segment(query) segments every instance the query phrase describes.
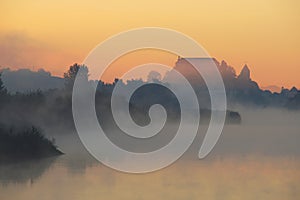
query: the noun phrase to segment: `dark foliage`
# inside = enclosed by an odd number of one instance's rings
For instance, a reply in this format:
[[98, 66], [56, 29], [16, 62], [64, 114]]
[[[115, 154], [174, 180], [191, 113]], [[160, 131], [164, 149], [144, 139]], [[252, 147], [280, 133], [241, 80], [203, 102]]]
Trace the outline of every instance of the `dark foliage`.
[[71, 66], [70, 66], [68, 71], [65, 73], [64, 74], [65, 84], [65, 88], [68, 90], [72, 90], [74, 83], [75, 79], [79, 72], [81, 73], [79, 75], [84, 77], [87, 78], [88, 78], [88, 68], [84, 65], [80, 65], [76, 63]]
[[54, 144], [54, 141], [51, 141], [44, 136], [41, 131], [34, 127], [28, 128], [24, 130], [15, 130], [12, 127], [8, 128], [0, 127], [0, 162], [7, 161], [18, 161], [23, 160], [40, 158], [58, 155], [63, 154], [56, 147]]

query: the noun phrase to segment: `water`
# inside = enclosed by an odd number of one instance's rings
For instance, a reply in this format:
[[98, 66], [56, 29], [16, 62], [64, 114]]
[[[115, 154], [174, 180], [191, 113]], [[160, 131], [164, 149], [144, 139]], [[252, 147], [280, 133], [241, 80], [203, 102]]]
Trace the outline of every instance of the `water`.
[[65, 199], [81, 200], [87, 199], [200, 199], [294, 199], [300, 196], [300, 190], [299, 186], [300, 180], [300, 164], [299, 159], [291, 157], [276, 157], [254, 156], [234, 158], [216, 158], [203, 161], [179, 161], [165, 169], [152, 173], [135, 175], [117, 172], [93, 161], [86, 161], [82, 160], [77, 163], [66, 156], [62, 156], [56, 159], [46, 159], [33, 163], [25, 163], [13, 166], [3, 174], [5, 168], [1, 165], [1, 170], [0, 199], [6, 200], [11, 199], [15, 200], [22, 199], [40, 200]]
[[[0, 165], [0, 200], [41, 200], [51, 200], [70, 199], [74, 200], [97, 199], [126, 199], [131, 200], [150, 199], [164, 200], [189, 199], [273, 199], [298, 199], [300, 195], [300, 149], [299, 116], [291, 114], [285, 116], [281, 113], [266, 116], [258, 113], [250, 121], [245, 116], [243, 126], [226, 126], [222, 135], [213, 152], [203, 160], [197, 160], [197, 152], [203, 138], [201, 134], [182, 158], [167, 168], [152, 173], [142, 174], [127, 174], [110, 169], [92, 158], [83, 148], [78, 140], [65, 136], [57, 137], [57, 143], [67, 155], [24, 163]], [[277, 116], [276, 120], [269, 116]]]

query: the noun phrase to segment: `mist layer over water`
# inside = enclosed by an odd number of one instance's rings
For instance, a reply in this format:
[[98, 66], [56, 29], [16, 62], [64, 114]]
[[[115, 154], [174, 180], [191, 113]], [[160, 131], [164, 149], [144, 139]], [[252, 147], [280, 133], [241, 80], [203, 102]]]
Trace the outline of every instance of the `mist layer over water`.
[[[222, 134], [217, 144], [209, 156], [201, 160], [197, 158], [199, 149], [206, 131], [207, 125], [201, 125], [197, 137], [188, 151], [176, 162], [170, 166], [156, 172], [136, 175], [118, 172], [103, 165], [90, 156], [81, 143], [75, 132], [55, 135], [57, 145], [67, 154], [57, 158], [9, 165], [0, 167], [0, 199], [53, 199], [160, 199], [284, 199], [296, 199], [300, 194], [299, 184], [300, 180], [300, 150], [299, 146], [300, 136], [300, 113], [275, 109], [252, 109], [238, 108], [242, 118], [242, 125], [226, 125]], [[128, 149], [137, 151], [146, 150], [130, 141], [118, 141], [118, 138], [113, 138], [115, 143], [125, 146], [129, 145]], [[160, 140], [162, 144], [168, 142], [176, 124], [168, 124], [164, 134], [160, 135], [165, 138]], [[111, 135], [119, 130], [109, 129]]]

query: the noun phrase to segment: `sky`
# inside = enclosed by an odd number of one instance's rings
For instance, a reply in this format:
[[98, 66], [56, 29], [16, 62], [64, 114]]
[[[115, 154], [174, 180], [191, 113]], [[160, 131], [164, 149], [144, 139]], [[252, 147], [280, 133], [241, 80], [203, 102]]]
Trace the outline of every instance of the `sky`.
[[[135, 28], [152, 26], [173, 29], [183, 33], [193, 38], [205, 48], [211, 56], [219, 60], [224, 60], [239, 72], [245, 63], [251, 68], [252, 78], [262, 86], [275, 85], [289, 87], [296, 86], [300, 89], [300, 64], [299, 60], [300, 44], [300, 1], [294, 0], [281, 1], [277, 0], [226, 1], [218, 0], [201, 1], [153, 0], [149, 1], [139, 0], [126, 1], [118, 0], [103, 1], [95, 0], [54, 0], [50, 1], [40, 0], [1, 0], [0, 5], [0, 66], [14, 69], [23, 68], [37, 69], [43, 68], [58, 76], [62, 76], [69, 66], [76, 62], [81, 63], [91, 50], [97, 45], [109, 37], [120, 32]], [[107, 79], [118, 76], [130, 66], [152, 60], [173, 66], [176, 60], [176, 56], [165, 53], [161, 53], [146, 51], [116, 61]]]

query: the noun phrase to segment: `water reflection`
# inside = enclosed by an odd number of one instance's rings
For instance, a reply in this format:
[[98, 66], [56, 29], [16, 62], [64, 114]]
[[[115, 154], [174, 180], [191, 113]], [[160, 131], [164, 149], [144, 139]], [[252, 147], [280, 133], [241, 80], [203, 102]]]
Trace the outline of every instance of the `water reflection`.
[[300, 190], [298, 186], [300, 182], [300, 173], [299, 169], [300, 165], [299, 158], [295, 157], [273, 157], [257, 155], [247, 156], [248, 157], [238, 156], [231, 157], [229, 156], [215, 157], [211, 159], [194, 161], [181, 160], [167, 168], [153, 173], [135, 175], [118, 172], [106, 167], [99, 163], [82, 160], [75, 163], [72, 157], [63, 156], [56, 159], [48, 159], [39, 161], [34, 164], [25, 163], [14, 168], [10, 168], [9, 171], [1, 171], [1, 183], [8, 183], [0, 186], [0, 199], [12, 199], [16, 200], [21, 199], [41, 199], [41, 194], [44, 199], [72, 199], [77, 200], [98, 198], [103, 199], [190, 199], [294, 199], [300, 195]]
[[16, 184], [19, 183], [26, 183], [30, 182], [31, 185], [46, 172], [51, 166], [55, 161], [58, 158], [54, 157], [49, 157], [51, 158], [39, 159], [35, 160], [18, 162], [14, 163], [1, 163], [0, 166], [0, 182], [5, 185], [12, 183]]
[[220, 140], [210, 155], [203, 160], [197, 160], [197, 153], [204, 134], [200, 134], [191, 147], [181, 159], [167, 168], [149, 174], [128, 174], [115, 171], [103, 165], [90, 156], [76, 137], [56, 137], [58, 145], [66, 155], [41, 160], [0, 166], [0, 199], [27, 200], [51, 200], [70, 199], [74, 200], [95, 199], [126, 199], [130, 200], [151, 199], [175, 200], [180, 199], [247, 199], [251, 200], [256, 199], [297, 199], [300, 195], [300, 149], [298, 144], [300, 140], [298, 117], [296, 125], [290, 125], [280, 124], [275, 126], [255, 124], [239, 126], [226, 126]]

